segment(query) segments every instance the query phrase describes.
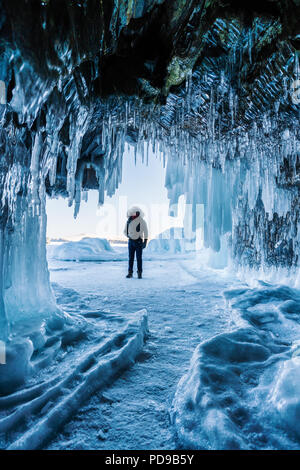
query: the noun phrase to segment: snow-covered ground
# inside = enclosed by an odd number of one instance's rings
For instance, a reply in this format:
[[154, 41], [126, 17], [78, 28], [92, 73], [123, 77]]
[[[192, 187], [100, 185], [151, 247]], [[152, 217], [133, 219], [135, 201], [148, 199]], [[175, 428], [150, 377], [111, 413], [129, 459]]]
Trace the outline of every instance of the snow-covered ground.
[[0, 431], [7, 433], [0, 446], [15, 448], [82, 449], [172, 449], [177, 447], [215, 449], [241, 448], [246, 449], [299, 449], [300, 437], [299, 418], [300, 349], [297, 342], [300, 335], [300, 292], [294, 289], [262, 283], [249, 287], [228, 271], [203, 268], [206, 253], [158, 254], [145, 250], [143, 279], [127, 279], [126, 247], [112, 247], [119, 256], [110, 260], [81, 262], [57, 260], [49, 250], [49, 264], [51, 279], [58, 303], [71, 319], [70, 327], [52, 334], [35, 359], [40, 366], [24, 389], [8, 397], [0, 397]]
[[100, 308], [105, 312], [117, 312], [124, 318], [132, 312], [146, 308], [148, 314], [149, 336], [142, 351], [133, 367], [124, 373], [104, 391], [100, 391], [79, 412], [50, 445], [50, 449], [61, 448], [72, 449], [76, 448], [123, 449], [147, 448], [151, 449], [160, 448], [169, 449], [175, 447], [174, 430], [170, 423], [169, 412], [178, 381], [188, 368], [190, 357], [198, 342], [224, 329], [230, 320], [224, 306], [222, 291], [231, 286], [232, 282], [220, 276], [217, 280], [213, 271], [192, 274], [187, 267], [192, 264], [194, 255], [159, 256], [150, 254], [145, 249], [144, 278], [140, 281], [136, 276], [132, 279], [126, 279], [127, 262], [81, 263], [50, 261], [51, 280], [68, 289], [75, 289], [81, 300], [92, 309]]

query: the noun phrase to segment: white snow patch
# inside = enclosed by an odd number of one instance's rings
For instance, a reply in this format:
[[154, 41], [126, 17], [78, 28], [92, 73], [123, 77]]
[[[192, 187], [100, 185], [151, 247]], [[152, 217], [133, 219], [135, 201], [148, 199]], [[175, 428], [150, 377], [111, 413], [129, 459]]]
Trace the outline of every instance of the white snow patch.
[[49, 244], [47, 248], [49, 258], [65, 261], [103, 261], [123, 258], [123, 255], [121, 255], [113, 249], [107, 239], [85, 237], [78, 241], [72, 241], [60, 244]]

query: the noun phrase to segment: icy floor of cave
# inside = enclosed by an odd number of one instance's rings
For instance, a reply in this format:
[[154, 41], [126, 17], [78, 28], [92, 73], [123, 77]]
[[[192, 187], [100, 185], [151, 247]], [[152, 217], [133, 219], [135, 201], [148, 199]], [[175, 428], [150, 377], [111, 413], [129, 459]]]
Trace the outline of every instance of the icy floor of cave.
[[[291, 365], [292, 379], [284, 380], [284, 367], [289, 371], [289, 360], [293, 362], [300, 331], [298, 316], [300, 303], [298, 290], [261, 283], [251, 289], [226, 270], [216, 270], [201, 267], [203, 254], [158, 255], [145, 252], [144, 279], [125, 279], [127, 265], [125, 260], [81, 263], [54, 261], [50, 264], [52, 282], [78, 292], [80, 301], [92, 309], [101, 307], [105, 312], [117, 312], [122, 316], [147, 308], [150, 334], [134, 366], [124, 372], [109, 386], [95, 394], [78, 412], [49, 445], [49, 449], [170, 449], [178, 447], [191, 448], [299, 448], [297, 416], [299, 405], [297, 379], [300, 375]], [[209, 342], [235, 331], [251, 334], [271, 335], [262, 339], [262, 343], [271, 350], [270, 356], [262, 359], [250, 354], [249, 362], [243, 362], [237, 376], [242, 379], [242, 385], [232, 381], [218, 385], [218, 371], [226, 377], [237, 364], [233, 364], [230, 358], [220, 365], [220, 357], [204, 355], [203, 364], [214, 371], [204, 387], [198, 383], [191, 358], [199, 343]], [[194, 404], [192, 412], [187, 405], [191, 395], [199, 393], [205, 394], [199, 406]], [[217, 408], [226, 411], [226, 417], [213, 413], [214, 407], [208, 401], [218, 402]], [[80, 308], [70, 302], [63, 308]], [[241, 342], [248, 344], [253, 340], [246, 337]], [[189, 434], [191, 429], [196, 436], [195, 441]], [[261, 347], [254, 340], [253, 349]], [[281, 383], [287, 383], [287, 391]], [[265, 427], [261, 424], [260, 420], [265, 420]], [[230, 417], [230, 425], [225, 421]]]
[[177, 384], [183, 373], [187, 370], [192, 352], [199, 342], [229, 327], [231, 320], [224, 306], [223, 290], [238, 283], [219, 274], [217, 279], [214, 271], [202, 271], [198, 269], [194, 254], [158, 255], [150, 255], [145, 252], [144, 277], [141, 281], [136, 278], [126, 280], [127, 261], [102, 262], [104, 263], [50, 261], [51, 281], [78, 292], [81, 300], [92, 309], [101, 307], [105, 312], [118, 312], [126, 317], [129, 313], [146, 308], [148, 313], [149, 336], [142, 351], [133, 367], [126, 371], [102, 393], [97, 393], [78, 413], [49, 446], [50, 449], [171, 449], [175, 447], [174, 432], [170, 424], [169, 411]]
[[[142, 280], [125, 278], [127, 269], [126, 247], [116, 249], [113, 258], [102, 261], [77, 262], [49, 259], [51, 281], [59, 304], [71, 317], [84, 318], [93, 330], [92, 339], [83, 336], [64, 349], [59, 358], [31, 379], [27, 388], [49, 381], [51, 397], [34, 411], [31, 403], [23, 412], [27, 422], [22, 426], [12, 426], [6, 442], [14, 448], [83, 449], [172, 449], [176, 448], [225, 449], [298, 449], [300, 441], [300, 349], [297, 342], [300, 336], [300, 292], [283, 285], [260, 283], [250, 287], [226, 270], [203, 268], [203, 253], [177, 254], [158, 254], [145, 251], [144, 276]], [[149, 332], [144, 345], [139, 330], [145, 333], [144, 308], [147, 312]], [[117, 365], [118, 376], [112, 376], [106, 384], [102, 381], [111, 371], [111, 364]], [[111, 339], [112, 346], [99, 355], [99, 345]], [[57, 428], [58, 418], [63, 416], [66, 409], [70, 409], [70, 416], [63, 419], [63, 427]], [[58, 384], [59, 392], [55, 395], [53, 382], [69, 377], [68, 382]], [[83, 406], [76, 396], [86, 392], [86, 400]], [[39, 445], [43, 440], [43, 432], [52, 438], [44, 445]], [[3, 417], [0, 397], [0, 431]], [[74, 375], [73, 370], [80, 364], [80, 374]], [[95, 385], [93, 370], [101, 381]]]

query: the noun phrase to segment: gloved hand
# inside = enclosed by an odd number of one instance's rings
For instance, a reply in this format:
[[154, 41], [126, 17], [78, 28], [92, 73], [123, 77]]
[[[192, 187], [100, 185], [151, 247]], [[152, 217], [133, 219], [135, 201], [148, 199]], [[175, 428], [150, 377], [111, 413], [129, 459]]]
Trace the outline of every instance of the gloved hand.
[[145, 239], [143, 243], [143, 247], [142, 245], [143, 249], [145, 249], [147, 245], [147, 239]]

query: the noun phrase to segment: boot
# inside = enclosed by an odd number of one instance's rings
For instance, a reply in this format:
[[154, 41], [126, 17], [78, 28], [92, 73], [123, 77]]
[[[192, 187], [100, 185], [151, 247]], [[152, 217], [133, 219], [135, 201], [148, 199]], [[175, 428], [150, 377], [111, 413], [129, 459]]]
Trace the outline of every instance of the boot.
[[125, 277], [128, 278], [132, 278], [133, 277], [133, 273], [132, 272], [128, 272], [127, 276]]
[[138, 279], [142, 279], [142, 272], [138, 272]]

